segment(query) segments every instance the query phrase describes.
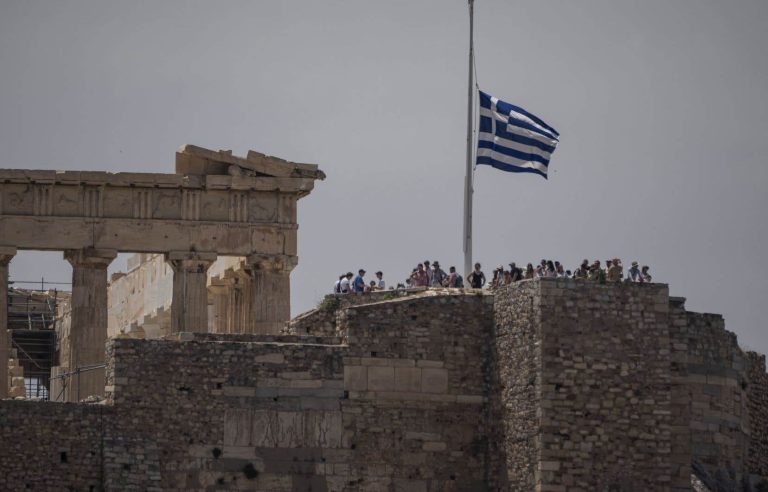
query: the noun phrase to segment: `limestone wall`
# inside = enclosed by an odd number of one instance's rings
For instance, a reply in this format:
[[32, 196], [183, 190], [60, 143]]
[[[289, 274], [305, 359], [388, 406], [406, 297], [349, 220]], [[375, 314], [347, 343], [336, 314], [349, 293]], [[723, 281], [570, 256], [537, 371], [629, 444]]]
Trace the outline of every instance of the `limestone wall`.
[[[0, 489], [72, 490], [96, 490], [445, 491], [679, 491], [691, 489], [691, 465], [699, 463], [702, 486], [733, 488], [767, 471], [768, 379], [761, 356], [742, 353], [718, 316], [687, 313], [680, 298], [669, 299], [666, 285], [608, 284], [559, 280], [523, 281], [494, 293], [448, 290], [346, 306], [336, 313], [334, 337], [196, 333], [181, 333], [163, 340], [111, 339], [107, 346], [107, 403], [103, 405], [0, 402]], [[67, 452], [66, 468], [59, 453]]]
[[332, 294], [326, 295], [317, 308], [310, 310], [292, 319], [285, 331], [290, 334], [321, 336], [335, 336], [340, 330], [338, 317], [341, 312], [350, 307], [366, 304], [370, 304], [408, 297], [430, 295], [436, 295], [451, 292], [443, 288], [437, 289], [420, 288], [377, 291], [366, 293]]
[[[162, 254], [137, 254], [129, 258], [127, 272], [114, 275], [108, 289], [108, 332], [111, 337], [123, 333], [136, 338], [156, 338], [170, 334], [171, 328], [170, 314], [171, 310], [173, 281], [173, 271]], [[208, 271], [208, 285], [228, 275], [228, 271], [240, 268], [241, 257], [222, 256], [215, 261]], [[209, 301], [209, 331], [215, 332], [218, 318], [227, 316], [227, 312], [216, 312], [212, 297]]]
[[0, 490], [14, 491], [19, 490], [101, 490], [103, 453], [102, 444], [105, 430], [113, 420], [114, 408], [94, 405], [78, 405], [5, 400], [0, 405]]
[[149, 338], [154, 338], [170, 333], [170, 317], [165, 324], [163, 313], [170, 313], [172, 297], [173, 271], [161, 254], [137, 254], [130, 259], [128, 271], [123, 275], [114, 276], [108, 288], [108, 336], [115, 336], [121, 333], [130, 334], [140, 328], [143, 334]]
[[746, 363], [744, 354], [738, 346], [735, 334], [726, 330], [721, 315], [689, 313], [685, 334], [688, 338], [687, 383], [691, 405], [691, 438], [693, 459], [706, 467], [710, 477], [720, 484], [731, 484], [735, 486], [741, 482], [746, 463], [749, 443], [749, 430]]
[[627, 284], [610, 286], [590, 284], [576, 288], [575, 281], [538, 282], [541, 294], [539, 309], [542, 327], [541, 460], [539, 464], [541, 485], [555, 485], [586, 490], [661, 490], [671, 487], [671, 412], [669, 340], [668, 335], [668, 288], [664, 285], [635, 286]]
[[532, 490], [539, 481], [539, 463], [541, 459], [541, 437], [538, 432], [541, 422], [539, 407], [541, 400], [541, 319], [538, 309], [540, 302], [538, 284], [534, 282], [520, 282], [497, 293], [495, 297], [495, 324], [493, 361], [497, 394], [493, 401], [494, 416], [502, 423], [500, 432], [495, 433], [497, 437], [497, 455], [502, 463], [499, 479], [503, 485], [507, 481], [512, 490]]
[[766, 356], [755, 352], [747, 352], [749, 380], [747, 390], [748, 406], [750, 421], [750, 434], [748, 468], [751, 474], [768, 477], [768, 374], [766, 374]]

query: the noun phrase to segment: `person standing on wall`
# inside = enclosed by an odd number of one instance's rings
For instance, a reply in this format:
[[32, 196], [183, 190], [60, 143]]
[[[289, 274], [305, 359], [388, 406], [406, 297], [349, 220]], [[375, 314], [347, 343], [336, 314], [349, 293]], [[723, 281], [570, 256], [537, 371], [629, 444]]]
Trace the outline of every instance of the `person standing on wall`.
[[468, 280], [472, 288], [481, 289], [486, 284], [486, 279], [484, 274], [481, 270], [481, 263], [475, 263], [474, 267], [474, 271], [468, 276]]
[[364, 269], [360, 269], [357, 276], [355, 278], [352, 285], [353, 292], [360, 293], [365, 292], [365, 283], [364, 276], [366, 272]]

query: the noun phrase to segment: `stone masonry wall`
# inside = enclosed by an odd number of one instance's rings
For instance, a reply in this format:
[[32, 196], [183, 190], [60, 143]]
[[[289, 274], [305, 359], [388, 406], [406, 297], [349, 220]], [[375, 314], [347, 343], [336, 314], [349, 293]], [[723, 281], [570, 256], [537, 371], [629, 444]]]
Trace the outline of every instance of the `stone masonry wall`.
[[[37, 404], [37, 412], [25, 417], [24, 409], [0, 404], [25, 438], [19, 444], [37, 458], [30, 460], [44, 470], [59, 458], [43, 451], [91, 435], [99, 452], [91, 461], [71, 465], [72, 477], [40, 474], [36, 479], [38, 489], [123, 490], [393, 491], [484, 490], [493, 473], [488, 456], [487, 353], [492, 323], [492, 297], [474, 293], [398, 300], [375, 305], [351, 307], [344, 312], [342, 334], [350, 346], [339, 344], [340, 338], [239, 335], [181, 334], [167, 340], [111, 339], [107, 346], [107, 406]], [[5, 482], [9, 490], [23, 489], [31, 471], [15, 461]], [[90, 430], [84, 433], [76, 424], [66, 424], [54, 431], [55, 420], [78, 420]], [[107, 411], [110, 419], [101, 423], [81, 416]], [[21, 438], [3, 426], [0, 430], [1, 441]], [[0, 448], [0, 463], [10, 463], [16, 456]], [[59, 414], [42, 418], [43, 413], [61, 409]]]
[[325, 296], [318, 307], [297, 316], [290, 322], [287, 328], [287, 333], [294, 335], [334, 336], [338, 333], [339, 327], [338, 317], [341, 312], [349, 307], [386, 301], [406, 297], [429, 295], [438, 295], [449, 291], [442, 289], [415, 288], [413, 289], [404, 289], [377, 291], [365, 293], [331, 294]]
[[501, 462], [497, 485], [499, 490], [533, 490], [539, 482], [539, 468], [541, 441], [538, 430], [540, 426], [541, 376], [541, 325], [538, 310], [538, 284], [534, 282], [521, 282], [499, 291], [495, 297], [495, 326], [493, 351], [494, 385], [496, 394], [492, 396], [493, 415], [502, 426], [494, 435], [499, 437], [494, 440], [496, 454]]
[[684, 329], [688, 347], [687, 362], [685, 367], [691, 410], [690, 426], [692, 459], [706, 471], [706, 479], [723, 487], [735, 487], [741, 483], [746, 463], [749, 443], [749, 430], [746, 364], [745, 356], [738, 345], [735, 334], [726, 330], [721, 315], [687, 312], [687, 325]]
[[493, 317], [493, 297], [478, 293], [455, 292], [447, 295], [398, 299], [394, 301], [350, 307], [341, 315], [341, 332], [346, 335], [349, 348], [344, 367], [348, 401], [343, 404], [345, 430], [350, 431], [356, 451], [355, 468], [361, 476], [375, 481], [369, 487], [358, 490], [406, 490], [410, 491], [485, 490], [495, 473], [489, 455], [488, 439], [490, 425], [487, 400], [489, 373], [488, 361]]
[[38, 491], [57, 490], [95, 491], [102, 490], [102, 447], [106, 430], [113, 423], [114, 408], [98, 405], [78, 405], [7, 400], [0, 402], [0, 490], [7, 491], [30, 490]]
[[542, 490], [663, 490], [671, 487], [671, 426], [670, 363], [668, 325], [668, 286], [659, 284], [638, 286], [629, 284], [603, 285], [560, 280], [539, 282], [542, 343], [541, 459], [540, 464]]
[[768, 382], [762, 357], [752, 354], [744, 356], [718, 316], [687, 313], [680, 298], [669, 299], [666, 285], [608, 284], [546, 279], [521, 282], [494, 292], [448, 290], [338, 307], [333, 337], [196, 334], [182, 333], [160, 340], [117, 338], [107, 342], [107, 402], [98, 405], [0, 401], [0, 490], [220, 490], [414, 492], [499, 490], [544, 492], [690, 490], [691, 461], [702, 463], [703, 484], [735, 486], [741, 474], [765, 474]]
[[[525, 304], [530, 304], [541, 330], [530, 330], [531, 323], [511, 324], [509, 333], [520, 341], [509, 345], [518, 349], [500, 353], [500, 364], [522, 364], [516, 359], [526, 359], [528, 382], [516, 380], [519, 396], [512, 391], [505, 403], [520, 410], [533, 425], [531, 431], [538, 434], [512, 449], [523, 454], [525, 480], [511, 490], [570, 491], [615, 490], [669, 490], [672, 485], [670, 458], [671, 449], [670, 368], [668, 325], [668, 291], [666, 285], [600, 285], [595, 283], [559, 280], [542, 280], [510, 287], [506, 293], [517, 300], [510, 301], [510, 320], [516, 315]], [[518, 404], [529, 395], [536, 399], [537, 412], [534, 418], [530, 407]], [[497, 320], [503, 320], [502, 305], [498, 305]]]
[[691, 427], [691, 414], [692, 388], [689, 384], [687, 363], [688, 359], [688, 338], [687, 334], [688, 316], [684, 306], [685, 298], [670, 297], [669, 312], [670, 358], [671, 383], [672, 441], [672, 451], [670, 459], [672, 467], [673, 490], [690, 490], [692, 450]]
[[766, 356], [755, 352], [747, 352], [749, 382], [747, 389], [750, 430], [748, 469], [751, 474], [768, 477], [768, 374], [766, 374]]

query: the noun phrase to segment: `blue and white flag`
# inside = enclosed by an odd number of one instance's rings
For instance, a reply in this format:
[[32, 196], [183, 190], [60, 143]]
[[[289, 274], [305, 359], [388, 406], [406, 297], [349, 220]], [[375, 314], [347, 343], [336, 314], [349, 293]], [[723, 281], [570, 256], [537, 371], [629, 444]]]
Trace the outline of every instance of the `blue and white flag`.
[[505, 102], [480, 91], [480, 120], [476, 163], [488, 165], [501, 170], [511, 172], [527, 172], [539, 174], [546, 179], [550, 158], [559, 140], [559, 133], [539, 118], [521, 108]]

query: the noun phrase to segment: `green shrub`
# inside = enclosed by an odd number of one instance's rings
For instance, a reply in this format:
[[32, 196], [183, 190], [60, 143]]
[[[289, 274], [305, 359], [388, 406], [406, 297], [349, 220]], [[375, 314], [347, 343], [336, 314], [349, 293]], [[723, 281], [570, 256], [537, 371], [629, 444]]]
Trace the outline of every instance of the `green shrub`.
[[327, 295], [323, 299], [318, 306], [319, 310], [327, 312], [331, 312], [335, 311], [339, 308], [340, 304], [340, 299], [333, 295]]

